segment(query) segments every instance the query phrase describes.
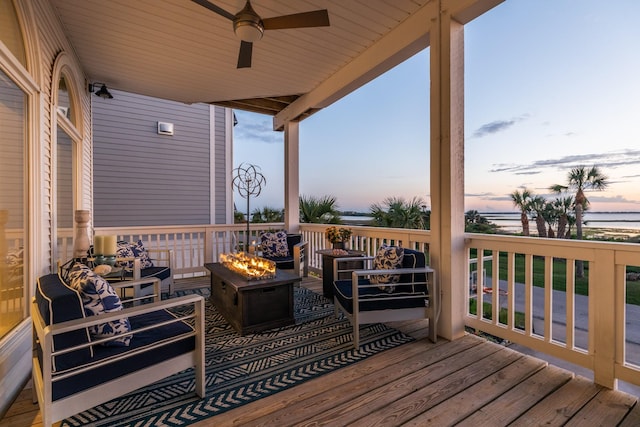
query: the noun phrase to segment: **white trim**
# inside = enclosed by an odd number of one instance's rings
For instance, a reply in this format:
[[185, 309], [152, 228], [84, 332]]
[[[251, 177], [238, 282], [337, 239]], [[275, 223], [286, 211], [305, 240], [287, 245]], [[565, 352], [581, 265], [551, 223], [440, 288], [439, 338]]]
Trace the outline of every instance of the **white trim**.
[[216, 197], [215, 169], [216, 131], [216, 107], [213, 105], [209, 105], [209, 120], [210, 124], [209, 135], [210, 161], [209, 159], [210, 169], [209, 185], [210, 189], [210, 204], [209, 223], [215, 223], [216, 211], [215, 201]]
[[[61, 253], [57, 245], [58, 240], [57, 195], [58, 180], [57, 171], [58, 152], [57, 147], [57, 135], [58, 127], [65, 132], [72, 142], [72, 210], [69, 214], [73, 217], [75, 209], [83, 209], [84, 204], [82, 188], [83, 164], [83, 119], [81, 97], [82, 90], [78, 87], [78, 83], [85, 80], [75, 72], [72, 60], [66, 52], [61, 52], [56, 57], [53, 66], [51, 82], [51, 95], [49, 100], [51, 132], [51, 190], [50, 206], [51, 218], [51, 251], [52, 255], [51, 268], [55, 269], [58, 261], [62, 262], [67, 261], [59, 258]], [[58, 110], [58, 83], [63, 76], [65, 79], [73, 121]], [[72, 220], [74, 229], [72, 236], [76, 235], [76, 223]]]
[[233, 194], [232, 185], [231, 187], [233, 168], [233, 150], [234, 114], [233, 109], [225, 108], [225, 178], [226, 200], [226, 224], [234, 224]]
[[19, 392], [30, 373], [30, 364], [27, 360], [31, 351], [31, 323], [29, 317], [29, 298], [33, 293], [31, 287], [43, 266], [42, 245], [42, 208], [41, 173], [43, 162], [42, 145], [44, 130], [40, 125], [43, 117], [43, 98], [38, 81], [41, 73], [39, 60], [40, 52], [34, 16], [29, 2], [13, 2], [20, 23], [28, 69], [18, 61], [8, 48], [0, 41], [0, 69], [24, 92], [26, 99], [24, 123], [25, 134], [23, 168], [24, 178], [24, 192], [23, 197], [24, 219], [24, 296], [23, 321], [0, 340], [0, 369], [4, 374], [0, 382], [0, 411]]

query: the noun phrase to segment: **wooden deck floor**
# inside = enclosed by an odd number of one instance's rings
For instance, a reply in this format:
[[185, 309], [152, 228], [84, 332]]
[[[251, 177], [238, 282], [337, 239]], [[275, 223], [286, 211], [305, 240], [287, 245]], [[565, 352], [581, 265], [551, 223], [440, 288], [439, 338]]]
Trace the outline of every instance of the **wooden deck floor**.
[[[427, 321], [413, 321], [390, 324], [396, 328], [415, 337], [416, 341], [378, 354], [365, 360], [199, 423], [195, 426], [279, 426], [321, 425], [344, 426], [450, 426], [556, 425], [579, 426], [640, 426], [640, 407], [637, 397], [621, 392], [608, 390], [595, 385], [591, 381], [537, 359], [471, 335], [452, 342], [441, 340], [435, 345], [427, 339]], [[31, 402], [31, 389], [26, 389], [0, 422], [1, 426], [21, 427], [41, 425], [39, 411]], [[314, 278], [304, 279], [303, 286], [321, 293], [321, 281]], [[179, 281], [177, 288], [199, 286], [209, 282], [200, 279]]]

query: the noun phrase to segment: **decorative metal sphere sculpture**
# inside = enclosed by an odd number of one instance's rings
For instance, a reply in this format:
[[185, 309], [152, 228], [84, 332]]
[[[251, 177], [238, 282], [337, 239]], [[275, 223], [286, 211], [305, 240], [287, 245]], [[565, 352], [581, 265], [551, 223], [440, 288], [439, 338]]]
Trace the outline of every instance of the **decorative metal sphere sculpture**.
[[241, 163], [238, 167], [233, 170], [233, 175], [232, 186], [237, 190], [241, 197], [246, 198], [247, 202], [247, 209], [246, 222], [247, 224], [245, 244], [245, 251], [248, 251], [249, 243], [249, 230], [250, 208], [250, 196], [258, 197], [266, 183], [266, 179], [260, 171], [260, 168], [252, 164]]

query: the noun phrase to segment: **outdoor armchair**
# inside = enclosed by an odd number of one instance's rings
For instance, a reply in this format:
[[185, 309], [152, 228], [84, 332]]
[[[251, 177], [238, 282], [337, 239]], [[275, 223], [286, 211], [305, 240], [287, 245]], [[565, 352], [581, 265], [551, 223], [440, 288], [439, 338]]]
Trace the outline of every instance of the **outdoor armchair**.
[[[380, 253], [385, 251], [381, 250], [376, 257], [346, 257], [334, 259], [334, 277], [340, 277], [340, 273], [351, 272], [351, 279], [334, 280], [333, 286], [336, 317], [341, 311], [353, 325], [353, 338], [355, 349], [360, 346], [359, 326], [363, 324], [398, 321], [429, 318], [429, 339], [435, 343], [437, 338], [437, 319], [439, 300], [439, 294], [434, 270], [426, 265], [424, 253], [407, 249], [402, 249], [403, 255], [397, 265], [385, 265], [392, 268], [375, 268], [375, 261], [379, 261]], [[343, 268], [343, 265], [353, 265], [353, 261], [362, 262], [366, 268], [356, 270]]]
[[[204, 375], [204, 301], [202, 296], [192, 295], [160, 301], [160, 279], [145, 279], [145, 284], [151, 280], [156, 292], [155, 302], [93, 315], [87, 315], [89, 309], [86, 294], [67, 285], [57, 273], [39, 277], [31, 308], [33, 327], [33, 362], [32, 373], [34, 392], [40, 407], [43, 423], [47, 427], [60, 420], [189, 368], [194, 368], [196, 394], [201, 397], [205, 396]], [[119, 286], [138, 286], [141, 282], [130, 281], [112, 284], [113, 289]], [[104, 325], [121, 324], [125, 318], [129, 328], [105, 327]], [[172, 310], [189, 305], [190, 310]], [[114, 290], [109, 290], [111, 297], [115, 294]]]
[[303, 241], [301, 234], [289, 234], [284, 231], [276, 232], [264, 232], [260, 234], [260, 247], [262, 251], [262, 257], [275, 262], [276, 268], [294, 270], [294, 273], [302, 277], [308, 277], [308, 263], [307, 258], [308, 246], [308, 242]]

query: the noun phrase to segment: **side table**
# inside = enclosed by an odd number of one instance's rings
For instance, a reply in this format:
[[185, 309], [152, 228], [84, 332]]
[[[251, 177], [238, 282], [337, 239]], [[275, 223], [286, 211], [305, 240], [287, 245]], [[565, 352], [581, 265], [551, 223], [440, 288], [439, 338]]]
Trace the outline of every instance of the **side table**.
[[[350, 250], [346, 251], [349, 253], [343, 255], [335, 254], [332, 249], [323, 249], [315, 251], [322, 255], [322, 268], [323, 290], [323, 295], [328, 299], [333, 300], [333, 280], [334, 282], [333, 262], [334, 258], [352, 257], [358, 256], [362, 257], [366, 255], [366, 253], [362, 251]], [[351, 261], [349, 262], [345, 262], [344, 267], [352, 269], [363, 269], [365, 264], [361, 261]], [[351, 276], [347, 273], [340, 273], [339, 279], [349, 279]]]

